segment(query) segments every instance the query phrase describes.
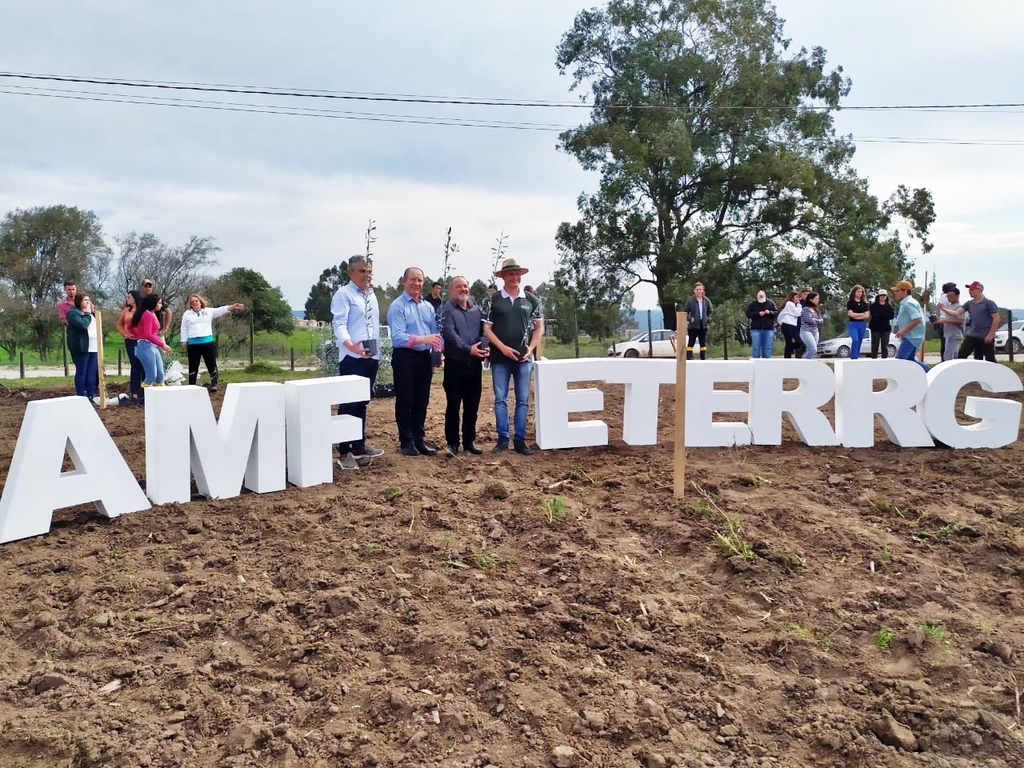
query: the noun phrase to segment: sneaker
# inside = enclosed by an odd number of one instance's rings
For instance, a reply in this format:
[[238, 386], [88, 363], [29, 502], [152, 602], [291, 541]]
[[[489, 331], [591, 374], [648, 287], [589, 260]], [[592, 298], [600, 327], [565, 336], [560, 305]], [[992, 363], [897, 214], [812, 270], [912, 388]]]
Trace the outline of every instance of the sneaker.
[[377, 458], [384, 455], [384, 450], [367, 444], [360, 452], [353, 452], [352, 457], [356, 460], [360, 460]]
[[530, 455], [534, 452], [530, 447], [525, 440], [514, 440], [514, 449], [516, 453], [523, 455]]
[[493, 452], [496, 453], [507, 451], [509, 447], [509, 442], [508, 438], [501, 438], [499, 437], [493, 449]]
[[343, 457], [337, 460], [337, 466], [343, 470], [358, 470], [359, 466], [352, 453], [346, 453]]

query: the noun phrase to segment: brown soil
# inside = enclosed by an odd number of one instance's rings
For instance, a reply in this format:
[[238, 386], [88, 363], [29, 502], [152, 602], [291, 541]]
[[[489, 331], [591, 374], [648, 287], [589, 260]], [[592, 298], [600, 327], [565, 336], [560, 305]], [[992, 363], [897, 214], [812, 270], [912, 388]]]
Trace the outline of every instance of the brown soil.
[[[1024, 766], [1021, 719], [1024, 545], [1024, 442], [994, 451], [903, 450], [881, 440], [873, 451], [804, 447], [789, 430], [783, 447], [689, 450], [687, 496], [676, 501], [672, 495], [671, 390], [664, 387], [660, 445], [514, 454], [409, 459], [396, 454], [391, 401], [371, 403], [371, 437], [389, 453], [361, 472], [337, 473], [335, 485], [164, 507], [108, 521], [86, 506], [59, 512], [49, 535], [0, 547], [0, 766], [645, 766], [851, 766]], [[143, 414], [125, 407], [100, 414], [140, 481], [144, 470]], [[5, 477], [29, 392], [0, 388], [0, 475]], [[440, 442], [444, 394], [435, 381], [427, 436]], [[489, 449], [495, 439], [486, 392], [480, 439]], [[607, 388], [612, 435], [622, 390]]]

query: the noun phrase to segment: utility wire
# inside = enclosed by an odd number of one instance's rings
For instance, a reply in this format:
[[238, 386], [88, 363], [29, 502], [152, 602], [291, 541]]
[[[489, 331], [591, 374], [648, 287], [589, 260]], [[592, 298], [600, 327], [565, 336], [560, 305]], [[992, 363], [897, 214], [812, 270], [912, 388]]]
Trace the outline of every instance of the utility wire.
[[[454, 105], [527, 107], [532, 108], [577, 108], [590, 109], [593, 105], [581, 102], [561, 102], [541, 100], [517, 100], [494, 98], [455, 97], [389, 93], [372, 93], [225, 84], [210, 84], [132, 79], [106, 78], [32, 73], [0, 72], [0, 78], [117, 86], [131, 88], [296, 97], [303, 98]], [[877, 105], [840, 105], [836, 111], [937, 111], [1015, 109], [1024, 108], [1024, 102], [992, 102], [987, 103], [913, 104]], [[673, 105], [627, 104], [611, 103], [606, 106], [621, 108], [647, 108], [658, 109], [673, 108]], [[733, 109], [752, 110], [777, 108], [781, 105], [735, 105]], [[834, 109], [829, 107], [813, 107], [821, 109]]]
[[[156, 95], [119, 94], [102, 91], [73, 90], [24, 85], [10, 85], [0, 88], [0, 94], [36, 96], [78, 101], [170, 107], [245, 113], [308, 117], [374, 122], [452, 127], [473, 127], [530, 131], [561, 132], [577, 126], [459, 117], [444, 117], [425, 115], [410, 115], [370, 112], [356, 112], [319, 108], [181, 98]], [[856, 136], [855, 141], [865, 143], [923, 144], [974, 146], [1023, 146], [1024, 140], [1004, 139], [965, 139], [929, 137], [880, 136]]]

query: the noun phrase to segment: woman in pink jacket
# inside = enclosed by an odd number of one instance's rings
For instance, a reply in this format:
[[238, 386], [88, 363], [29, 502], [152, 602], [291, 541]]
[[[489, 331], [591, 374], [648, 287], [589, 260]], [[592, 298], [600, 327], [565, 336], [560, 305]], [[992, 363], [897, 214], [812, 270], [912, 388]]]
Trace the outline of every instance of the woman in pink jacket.
[[160, 337], [160, 322], [157, 315], [163, 306], [159, 296], [155, 294], [144, 295], [142, 302], [138, 302], [129, 328], [137, 339], [136, 356], [141, 363], [145, 372], [144, 387], [163, 385], [164, 369], [161, 351], [170, 353], [174, 351]]

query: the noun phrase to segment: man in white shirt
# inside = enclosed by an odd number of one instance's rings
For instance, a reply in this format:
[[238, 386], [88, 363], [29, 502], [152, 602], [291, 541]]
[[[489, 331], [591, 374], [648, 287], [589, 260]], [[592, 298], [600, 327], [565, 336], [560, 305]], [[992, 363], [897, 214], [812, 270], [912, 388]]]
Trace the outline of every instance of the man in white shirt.
[[[380, 336], [379, 307], [375, 293], [372, 288], [372, 264], [364, 255], [358, 254], [349, 258], [347, 272], [350, 282], [338, 289], [331, 301], [332, 325], [339, 353], [339, 375], [357, 375], [370, 379], [371, 397], [379, 367], [379, 344]], [[366, 422], [367, 402], [342, 404], [338, 405], [338, 414], [355, 416], [361, 419], [363, 427], [361, 440], [337, 444], [340, 456], [337, 465], [344, 470], [357, 470], [360, 462], [384, 455], [384, 450], [366, 444]]]

